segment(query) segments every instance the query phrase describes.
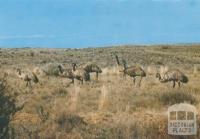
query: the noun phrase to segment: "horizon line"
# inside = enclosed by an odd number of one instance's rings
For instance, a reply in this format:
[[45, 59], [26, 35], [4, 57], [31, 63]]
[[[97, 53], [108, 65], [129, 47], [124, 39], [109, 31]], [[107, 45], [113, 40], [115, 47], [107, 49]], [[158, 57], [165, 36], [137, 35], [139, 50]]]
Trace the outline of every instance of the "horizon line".
[[52, 46], [17, 46], [19, 47], [13, 46], [0, 46], [0, 49], [6, 48], [11, 49], [30, 48], [34, 48], [38, 49], [42, 48], [51, 49], [80, 49], [95, 48], [102, 48], [117, 47], [122, 47], [127, 46], [136, 47], [134, 46], [144, 47], [159, 46], [159, 45], [162, 46], [167, 45], [174, 46], [172, 45], [177, 46], [175, 45], [179, 46], [188, 45], [186, 46], [195, 45], [200, 45], [200, 42], [191, 42], [187, 43], [140, 43], [124, 44], [112, 44], [108, 45], [94, 46], [77, 47], [64, 47], [60, 46], [62, 47], [54, 46], [56, 47]]

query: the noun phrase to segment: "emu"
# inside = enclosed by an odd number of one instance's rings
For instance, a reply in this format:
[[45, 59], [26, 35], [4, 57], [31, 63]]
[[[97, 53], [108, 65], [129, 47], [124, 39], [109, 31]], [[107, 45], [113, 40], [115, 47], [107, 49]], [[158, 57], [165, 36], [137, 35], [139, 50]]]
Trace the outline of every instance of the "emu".
[[119, 72], [122, 72], [123, 73], [123, 77], [126, 78], [126, 74], [127, 75], [133, 78], [134, 85], [135, 85], [136, 79], [137, 75], [138, 76], [140, 77], [139, 86], [141, 85], [142, 78], [145, 77], [146, 77], [146, 72], [139, 66], [133, 66], [127, 67], [127, 63], [125, 59], [122, 59], [122, 61], [123, 65], [120, 64], [118, 56], [115, 54], [115, 56], [118, 66]]
[[32, 72], [31, 73], [27, 72], [27, 73], [20, 71], [22, 70], [18, 68], [17, 71], [17, 75], [18, 77], [26, 82], [26, 87], [29, 86], [31, 86], [31, 81], [35, 82], [33, 83], [38, 83], [39, 81], [39, 80], [36, 74]]
[[74, 78], [80, 81], [81, 81], [82, 85], [83, 83], [84, 79], [86, 81], [90, 81], [90, 76], [89, 72], [84, 69], [84, 67], [79, 67], [78, 69], [76, 63], [74, 63], [72, 64], [73, 68], [72, 73], [73, 71]]
[[179, 70], [173, 70], [165, 72], [163, 76], [161, 77], [160, 73], [158, 73], [156, 74], [156, 78], [158, 78], [161, 83], [164, 83], [172, 81], [173, 83], [173, 87], [172, 85], [173, 89], [176, 85], [176, 81], [178, 83], [179, 89], [180, 87], [181, 82], [183, 83], [187, 83], [189, 81], [187, 76], [184, 74]]
[[89, 63], [91, 64], [86, 64], [83, 69], [84, 69], [87, 74], [89, 74], [95, 72], [96, 74], [96, 80], [98, 80], [98, 77], [99, 73], [102, 73], [102, 71], [100, 67], [96, 64], [94, 63]]
[[[58, 65], [59, 75], [59, 76], [68, 78], [72, 80], [72, 81], [70, 82], [74, 84], [75, 74], [74, 76], [73, 69], [65, 69], [60, 65]], [[73, 65], [73, 67], [74, 67], [74, 66]]]
[[90, 79], [90, 75], [82, 69], [78, 69], [75, 71], [73, 71], [74, 77], [76, 79], [80, 81], [81, 81], [82, 85], [84, 80], [87, 81]]
[[86, 76], [88, 79], [88, 73], [84, 72], [86, 71], [82, 69], [76, 69], [76, 64], [74, 63], [72, 64], [73, 68], [71, 69], [62, 69], [64, 68], [60, 65], [58, 65], [59, 73], [59, 74], [61, 77], [65, 77], [71, 79], [72, 81], [71, 83], [75, 84], [74, 83], [74, 79], [76, 79], [80, 81], [81, 81], [82, 85], [83, 84], [83, 80], [86, 79], [87, 81]]
[[137, 75], [138, 76], [140, 77], [139, 86], [140, 88], [141, 82], [143, 77], [146, 77], [146, 73], [145, 72], [141, 67], [137, 66], [134, 66], [128, 67], [127, 68], [126, 63], [124, 59], [124, 70], [122, 72], [127, 75], [128, 75], [133, 78], [134, 86], [135, 84]]

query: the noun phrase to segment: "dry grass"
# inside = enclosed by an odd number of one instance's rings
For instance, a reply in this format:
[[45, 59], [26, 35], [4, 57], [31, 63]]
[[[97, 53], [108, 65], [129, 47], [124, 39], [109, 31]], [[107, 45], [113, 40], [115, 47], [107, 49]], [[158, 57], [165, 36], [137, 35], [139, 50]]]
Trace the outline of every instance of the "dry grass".
[[[199, 75], [196, 71], [194, 77], [194, 64], [198, 64], [200, 60], [200, 48], [197, 46], [184, 46], [174, 47], [168, 46], [156, 47], [136, 47], [125, 46], [121, 47], [97, 48], [93, 50], [91, 49], [27, 49], [1, 49], [0, 61], [1, 65], [1, 73], [8, 72], [8, 85], [9, 83], [8, 93], [15, 96], [16, 105], [25, 107], [10, 118], [12, 130], [12, 135], [16, 138], [37, 138], [82, 139], [80, 138], [89, 139], [141, 139], [175, 139], [167, 134], [167, 121], [166, 112], [169, 105], [176, 103], [183, 102], [187, 102], [195, 105], [200, 113], [200, 96]], [[68, 68], [72, 62], [87, 63], [87, 61], [92, 61], [97, 63], [103, 68], [103, 72], [100, 76], [98, 81], [93, 80], [82, 85], [78, 82], [73, 85], [69, 85], [70, 80], [54, 76], [39, 76], [41, 84], [35, 84], [27, 88], [24, 81], [19, 80], [14, 73], [17, 67], [31, 69], [44, 66], [49, 63], [58, 63], [65, 64]], [[134, 86], [132, 79], [128, 77], [125, 81], [118, 73], [115, 60], [111, 53], [117, 52], [119, 57], [127, 59], [128, 65], [142, 65], [146, 70], [148, 69], [147, 77], [143, 79], [141, 87]], [[171, 68], [179, 68], [189, 76], [189, 83], [181, 85], [181, 89], [176, 88], [172, 89], [172, 84], [168, 83], [162, 84], [155, 78], [156, 69], [163, 63]], [[199, 134], [192, 138], [200, 138]], [[91, 55], [94, 51], [95, 57]]]

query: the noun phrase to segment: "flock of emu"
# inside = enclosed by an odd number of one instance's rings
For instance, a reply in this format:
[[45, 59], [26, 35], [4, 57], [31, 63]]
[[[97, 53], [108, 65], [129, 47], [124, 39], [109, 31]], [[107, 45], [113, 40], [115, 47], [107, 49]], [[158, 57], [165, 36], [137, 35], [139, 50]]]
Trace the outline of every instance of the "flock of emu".
[[[58, 72], [58, 76], [66, 78], [71, 79], [71, 83], [75, 84], [74, 83], [74, 79], [78, 80], [83, 84], [84, 81], [90, 81], [90, 73], [96, 73], [96, 78], [98, 81], [98, 77], [99, 73], [102, 73], [102, 71], [100, 67], [97, 64], [91, 63], [80, 66], [76, 66], [78, 65], [76, 63], [72, 63], [72, 67], [70, 68], [66, 68], [62, 65], [58, 65], [54, 68], [56, 68]], [[120, 63], [120, 61], [117, 55], [115, 53], [115, 58], [117, 63], [118, 71], [118, 72], [122, 73], [124, 79], [126, 76], [130, 76], [132, 78], [135, 86], [136, 78], [136, 77], [140, 77], [140, 79], [138, 84], [140, 87], [142, 79], [142, 78], [146, 77], [146, 73], [142, 67], [138, 66], [127, 66], [126, 60], [122, 59], [122, 63]], [[171, 71], [166, 71], [166, 72], [162, 74], [160, 73], [156, 73], [156, 78], [158, 78], [161, 83], [169, 82], [173, 82], [173, 89], [175, 86], [177, 81], [179, 88], [181, 82], [183, 83], [187, 83], [188, 81], [188, 77], [185, 75], [179, 70], [169, 70]], [[22, 72], [21, 69], [17, 69], [17, 76], [22, 79], [26, 82], [26, 86], [30, 86], [31, 84], [31, 82], [38, 83], [39, 83], [38, 74], [39, 73], [43, 73], [47, 75], [49, 73], [41, 68], [36, 68], [30, 73]]]

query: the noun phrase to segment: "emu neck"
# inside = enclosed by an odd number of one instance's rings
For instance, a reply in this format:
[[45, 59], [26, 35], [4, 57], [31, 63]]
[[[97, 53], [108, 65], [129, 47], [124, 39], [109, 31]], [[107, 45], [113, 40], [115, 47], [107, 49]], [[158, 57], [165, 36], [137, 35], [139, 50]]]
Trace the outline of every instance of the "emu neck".
[[119, 59], [117, 55], [115, 55], [115, 56], [117, 63], [118, 67], [120, 64]]
[[59, 68], [59, 72], [62, 73], [63, 73], [60, 67]]
[[18, 71], [18, 74], [21, 75], [21, 71]]
[[77, 70], [76, 69], [76, 65], [73, 65], [73, 71]]

